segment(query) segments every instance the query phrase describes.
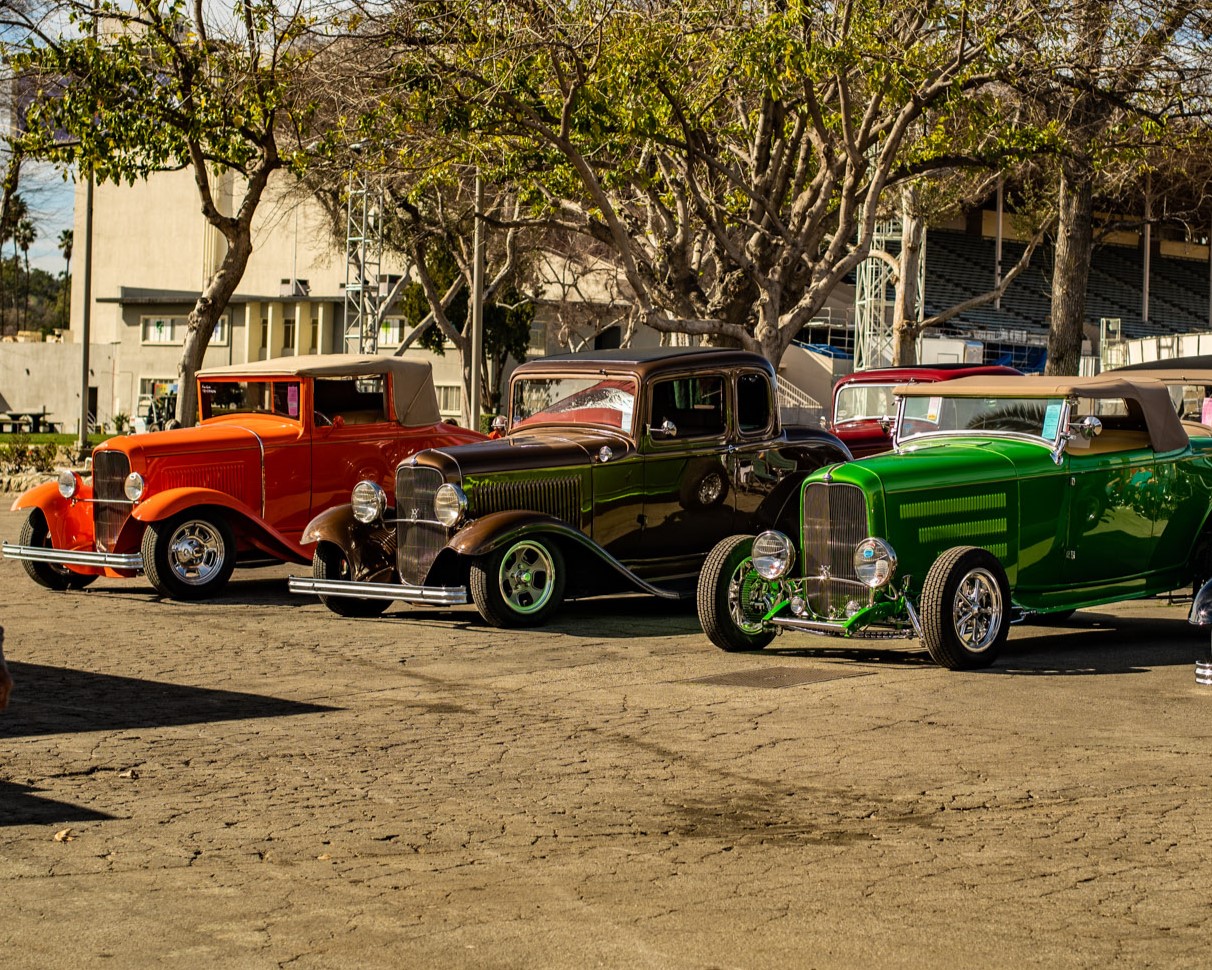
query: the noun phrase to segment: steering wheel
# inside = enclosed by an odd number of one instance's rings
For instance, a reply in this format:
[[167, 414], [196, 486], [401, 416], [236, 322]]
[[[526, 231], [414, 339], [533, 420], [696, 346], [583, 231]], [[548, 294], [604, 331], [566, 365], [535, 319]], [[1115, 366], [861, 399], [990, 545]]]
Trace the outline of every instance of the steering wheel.
[[322, 412], [318, 410], [314, 410], [314, 423], [318, 426], [332, 426], [333, 422], [332, 419]]

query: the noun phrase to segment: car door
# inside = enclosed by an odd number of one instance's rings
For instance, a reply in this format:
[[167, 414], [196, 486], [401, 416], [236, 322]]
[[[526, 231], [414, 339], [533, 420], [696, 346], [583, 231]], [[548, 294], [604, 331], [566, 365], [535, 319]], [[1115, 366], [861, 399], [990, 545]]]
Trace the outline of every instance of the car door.
[[394, 470], [398, 460], [399, 444], [404, 437], [402, 428], [394, 419], [389, 404], [387, 379], [381, 374], [369, 377], [313, 379], [312, 418], [314, 425], [312, 445], [311, 513], [315, 515], [331, 506], [348, 502], [353, 485], [363, 479], [376, 481], [390, 496], [394, 490]]
[[651, 381], [641, 431], [641, 448], [643, 459], [643, 558], [651, 561], [666, 561], [676, 573], [679, 561], [697, 563], [717, 541], [731, 533], [732, 521], [725, 456], [727, 449], [727, 382], [724, 374], [686, 374]]
[[743, 533], [756, 531], [756, 512], [788, 472], [795, 470], [795, 464], [782, 457], [778, 449], [771, 444], [778, 426], [774, 391], [768, 376], [760, 371], [753, 370], [736, 373], [733, 383], [732, 443], [727, 456], [727, 464], [731, 494], [729, 502], [733, 511], [733, 532]]
[[1071, 588], [1130, 581], [1149, 572], [1158, 538], [1159, 496], [1165, 490], [1163, 476], [1159, 476], [1156, 458], [1146, 441], [1124, 437], [1138, 433], [1109, 431], [1103, 440], [1097, 438], [1085, 448], [1069, 443], [1068, 459], [1070, 494], [1066, 581]]

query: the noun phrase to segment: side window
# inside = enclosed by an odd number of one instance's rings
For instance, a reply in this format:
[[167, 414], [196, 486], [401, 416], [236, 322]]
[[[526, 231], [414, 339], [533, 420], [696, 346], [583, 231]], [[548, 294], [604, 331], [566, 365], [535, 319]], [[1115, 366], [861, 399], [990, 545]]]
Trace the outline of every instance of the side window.
[[725, 432], [724, 379], [720, 376], [699, 377], [695, 376], [655, 382], [652, 389], [651, 427], [658, 428], [667, 420], [676, 428], [676, 438], [680, 439], [721, 435]]
[[738, 429], [742, 435], [750, 435], [766, 431], [771, 427], [772, 407], [772, 398], [769, 381], [766, 375], [758, 373], [747, 373], [739, 376], [737, 382], [737, 417]]
[[329, 423], [339, 416], [346, 425], [379, 423], [389, 420], [386, 396], [386, 379], [380, 375], [375, 377], [316, 378], [314, 382], [314, 398], [317, 424]]

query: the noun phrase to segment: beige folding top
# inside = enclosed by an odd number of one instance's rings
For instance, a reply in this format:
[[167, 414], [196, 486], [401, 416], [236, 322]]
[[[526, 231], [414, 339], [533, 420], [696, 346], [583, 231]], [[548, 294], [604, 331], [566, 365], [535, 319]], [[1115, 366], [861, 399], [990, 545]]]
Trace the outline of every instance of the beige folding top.
[[1136, 402], [1143, 412], [1153, 449], [1158, 452], [1167, 452], [1186, 447], [1189, 439], [1175, 411], [1165, 384], [1151, 376], [1141, 376], [1141, 372], [1122, 373], [1109, 372], [1093, 377], [1017, 376], [979, 376], [929, 384], [899, 385], [893, 392], [900, 396], [915, 397], [978, 397], [1059, 398], [1076, 397], [1096, 400], [1109, 399], [1122, 399]]
[[429, 425], [441, 421], [432, 376], [432, 368], [429, 363], [387, 356], [344, 354], [290, 356], [210, 368], [198, 372], [198, 378], [244, 376], [251, 377], [290, 376], [331, 378], [390, 375], [396, 419], [403, 425]]

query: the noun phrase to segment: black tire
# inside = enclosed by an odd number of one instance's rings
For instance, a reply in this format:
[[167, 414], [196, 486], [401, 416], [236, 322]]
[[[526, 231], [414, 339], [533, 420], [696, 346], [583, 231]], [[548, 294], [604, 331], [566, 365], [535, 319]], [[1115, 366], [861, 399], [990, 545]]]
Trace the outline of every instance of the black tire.
[[987, 667], [994, 662], [1009, 632], [1010, 592], [1005, 572], [998, 560], [986, 550], [965, 545], [947, 550], [931, 567], [924, 582], [920, 610], [923, 641], [932, 659], [946, 669], [957, 670]]
[[[36, 583], [46, 588], [58, 591], [81, 589], [89, 585], [98, 578], [94, 575], [86, 575], [75, 572], [60, 564], [22, 560], [21, 563], [28, 576]], [[53, 548], [45, 516], [40, 509], [35, 508], [30, 510], [22, 527], [19, 539], [19, 545]]]
[[717, 647], [730, 652], [762, 649], [773, 640], [776, 631], [761, 624], [761, 618], [769, 608], [769, 585], [756, 574], [751, 565], [752, 536], [738, 535], [721, 540], [710, 552], [700, 573], [697, 590], [697, 607], [700, 623], [708, 637]]
[[199, 600], [214, 597], [230, 579], [235, 564], [236, 550], [234, 535], [230, 526], [222, 515], [211, 510], [197, 511], [190, 510], [165, 520], [148, 525], [142, 540], [142, 556], [145, 575], [160, 595], [179, 600]]
[[[322, 542], [317, 545], [312, 562], [313, 578], [320, 580], [349, 580], [351, 576], [348, 560], [343, 550], [333, 543]], [[320, 600], [331, 611], [340, 616], [354, 618], [373, 618], [381, 615], [391, 603], [386, 600], [328, 596], [321, 595]]]
[[559, 548], [551, 539], [541, 536], [529, 536], [509, 543], [489, 555], [472, 561], [470, 568], [470, 587], [473, 601], [485, 621], [496, 627], [530, 627], [542, 625], [559, 607], [563, 601], [566, 584], [565, 562]]

